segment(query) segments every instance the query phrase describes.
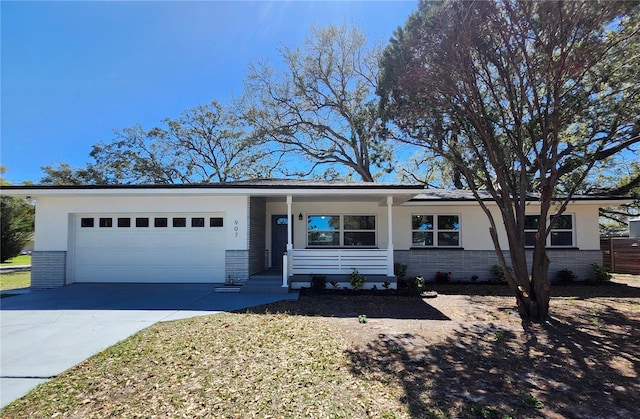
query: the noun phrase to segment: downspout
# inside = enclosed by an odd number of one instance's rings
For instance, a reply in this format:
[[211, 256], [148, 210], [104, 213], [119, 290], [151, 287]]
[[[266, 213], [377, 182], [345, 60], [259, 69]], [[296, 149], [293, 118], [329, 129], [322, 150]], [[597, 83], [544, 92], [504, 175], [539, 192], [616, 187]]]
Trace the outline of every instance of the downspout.
[[387, 196], [387, 214], [388, 234], [387, 257], [387, 276], [390, 277], [394, 276], [394, 255], [393, 234], [393, 230], [392, 226], [393, 224], [393, 213], [392, 209], [393, 201], [393, 196]]

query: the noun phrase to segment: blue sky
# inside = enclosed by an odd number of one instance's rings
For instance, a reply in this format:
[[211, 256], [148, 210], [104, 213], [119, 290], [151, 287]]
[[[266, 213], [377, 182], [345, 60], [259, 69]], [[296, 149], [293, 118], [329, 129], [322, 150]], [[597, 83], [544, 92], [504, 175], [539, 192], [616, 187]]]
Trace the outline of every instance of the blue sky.
[[147, 128], [159, 125], [164, 117], [178, 117], [181, 111], [215, 99], [224, 103], [234, 94], [240, 95], [250, 61], [267, 60], [275, 66], [278, 62], [278, 46], [298, 46], [308, 36], [311, 26], [323, 27], [333, 24], [353, 24], [361, 28], [372, 42], [386, 42], [397, 27], [403, 25], [410, 13], [417, 9], [417, 1], [348, 1], [306, 2], [294, 1], [260, 2], [238, 1], [176, 2], [147, 1], [137, 2], [23, 2], [1, 1], [1, 138], [0, 163], [8, 168], [4, 178], [13, 183], [29, 180], [36, 182], [42, 176], [41, 167], [66, 162], [75, 167], [86, 166], [91, 145], [101, 141], [108, 142], [114, 138], [112, 130], [139, 124]]

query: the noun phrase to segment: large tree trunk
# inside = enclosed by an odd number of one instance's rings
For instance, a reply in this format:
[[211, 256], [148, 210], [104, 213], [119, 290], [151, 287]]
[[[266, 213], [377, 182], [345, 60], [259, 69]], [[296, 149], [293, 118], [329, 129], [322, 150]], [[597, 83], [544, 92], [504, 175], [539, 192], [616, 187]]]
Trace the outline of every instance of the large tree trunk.
[[[539, 321], [545, 319], [549, 313], [550, 288], [548, 277], [549, 260], [546, 253], [545, 243], [546, 239], [546, 224], [542, 223], [538, 232], [532, 258], [531, 271], [528, 264], [523, 233], [519, 235], [515, 224], [515, 218], [509, 218], [505, 223], [509, 245], [513, 274], [505, 270], [505, 275], [508, 279], [510, 287], [515, 296], [519, 314], [523, 320], [534, 320]], [[543, 205], [541, 219], [546, 219], [548, 205]]]
[[548, 278], [548, 270], [550, 262], [546, 252], [544, 238], [541, 238], [542, 243], [537, 243], [533, 255], [531, 274], [531, 318], [538, 320], [543, 320], [548, 316], [550, 300], [550, 284]]

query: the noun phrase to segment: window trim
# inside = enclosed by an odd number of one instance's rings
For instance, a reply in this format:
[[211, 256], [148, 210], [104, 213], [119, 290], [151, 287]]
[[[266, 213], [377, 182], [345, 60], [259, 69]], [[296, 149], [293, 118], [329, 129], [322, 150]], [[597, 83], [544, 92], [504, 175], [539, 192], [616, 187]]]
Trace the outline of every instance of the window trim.
[[83, 228], [93, 228], [95, 225], [95, 218], [93, 217], [81, 217], [80, 220], [80, 227]]
[[119, 217], [117, 218], [117, 222], [116, 224], [118, 228], [130, 228], [132, 224], [131, 221], [131, 217]]
[[[410, 218], [411, 246], [412, 249], [458, 249], [462, 248], [462, 223], [461, 221], [462, 217], [460, 213], [445, 213], [441, 214], [433, 213], [412, 213]], [[432, 222], [432, 229], [426, 230], [417, 230], [413, 228], [413, 218], [418, 216], [427, 217], [433, 217]], [[445, 229], [440, 229], [438, 225], [439, 219], [441, 217], [457, 217], [458, 228], [457, 230]], [[458, 245], [440, 245], [439, 234], [442, 233], [458, 233]], [[415, 245], [413, 239], [414, 233], [432, 233], [432, 245]]]
[[168, 217], [164, 216], [165, 217], [162, 216], [158, 217], [154, 217], [153, 226], [155, 228], [168, 228], [169, 224], [168, 219]]
[[135, 228], [149, 228], [150, 226], [150, 221], [149, 217], [135, 217]]
[[[372, 213], [326, 213], [322, 214], [318, 213], [310, 213], [306, 215], [307, 224], [306, 231], [306, 248], [315, 249], [327, 249], [331, 248], [352, 249], [374, 249], [378, 248], [378, 214]], [[334, 230], [309, 230], [309, 221], [310, 217], [339, 217], [339, 226]], [[356, 217], [373, 217], [374, 221], [374, 229], [345, 229], [345, 216]], [[309, 241], [309, 233], [313, 231], [318, 233], [329, 232], [333, 234], [337, 233], [339, 238], [339, 244], [324, 245], [310, 244]], [[345, 233], [370, 233], [374, 232], [374, 245], [345, 245]]]
[[111, 217], [99, 217], [99, 224], [98, 224], [100, 228], [112, 228], [113, 226], [113, 218]]
[[225, 221], [226, 215], [217, 212], [209, 213], [164, 213], [143, 212], [139, 213], [129, 213], [97, 214], [89, 215], [77, 214], [78, 218], [78, 228], [92, 228], [137, 229], [158, 229], [163, 230], [167, 229], [172, 230], [194, 229], [198, 230], [203, 229], [210, 229], [221, 230], [225, 229]]
[[217, 228], [219, 229], [224, 228], [224, 217], [220, 216], [221, 217], [208, 217], [209, 219], [209, 228]]
[[[547, 236], [545, 240], [545, 248], [556, 248], [561, 249], [576, 248], [576, 220], [575, 213], [571, 213], [563, 212], [559, 217], [566, 216], [571, 217], [571, 229], [557, 228], [550, 228]], [[552, 234], [555, 232], [571, 232], [571, 244], [565, 245], [552, 244]], [[526, 233], [537, 233], [538, 229], [525, 229], [525, 249], [533, 249], [535, 245], [526, 245]], [[557, 214], [550, 214], [545, 223], [545, 227], [549, 227], [551, 220]], [[535, 216], [539, 217], [539, 214], [525, 214], [525, 217], [530, 216]]]
[[187, 226], [187, 217], [172, 217], [172, 222], [171, 224], [172, 228], [186, 228]]

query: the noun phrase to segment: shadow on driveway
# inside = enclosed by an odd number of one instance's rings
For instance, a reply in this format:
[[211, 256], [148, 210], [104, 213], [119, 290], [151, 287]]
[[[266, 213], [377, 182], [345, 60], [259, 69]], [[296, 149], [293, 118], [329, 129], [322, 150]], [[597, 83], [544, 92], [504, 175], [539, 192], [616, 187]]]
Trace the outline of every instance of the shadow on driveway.
[[268, 295], [264, 294], [215, 293], [214, 289], [221, 284], [94, 284], [74, 284], [54, 289], [38, 290], [1, 299], [1, 311], [16, 310], [165, 310], [230, 311], [286, 299], [297, 299], [297, 293]]

